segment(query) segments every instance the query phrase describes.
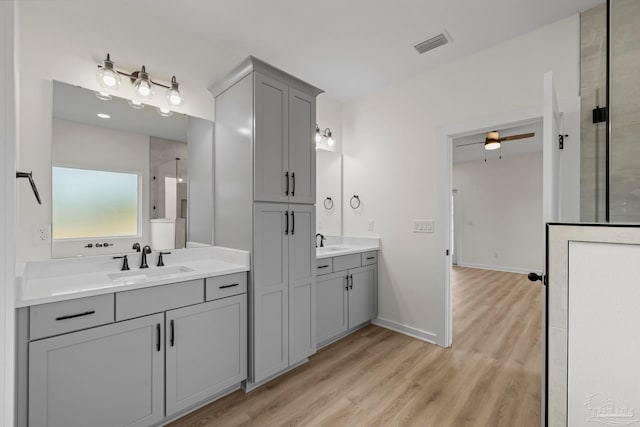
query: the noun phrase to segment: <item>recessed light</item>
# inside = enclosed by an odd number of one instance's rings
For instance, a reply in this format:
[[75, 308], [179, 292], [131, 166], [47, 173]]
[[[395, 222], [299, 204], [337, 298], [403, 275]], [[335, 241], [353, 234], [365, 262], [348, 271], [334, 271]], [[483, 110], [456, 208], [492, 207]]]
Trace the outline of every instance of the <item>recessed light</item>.
[[98, 117], [103, 119], [107, 119], [111, 118], [111, 116], [107, 114], [103, 113], [98, 113], [97, 115]]

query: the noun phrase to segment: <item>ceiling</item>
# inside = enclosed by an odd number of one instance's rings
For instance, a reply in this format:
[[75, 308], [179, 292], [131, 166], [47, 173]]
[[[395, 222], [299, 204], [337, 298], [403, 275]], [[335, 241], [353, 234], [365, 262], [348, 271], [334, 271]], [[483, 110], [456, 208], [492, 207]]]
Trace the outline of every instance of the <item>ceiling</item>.
[[[370, 0], [232, 0], [136, 0], [128, 3], [158, 17], [173, 26], [246, 55], [252, 54], [323, 89], [332, 97], [344, 101], [366, 94], [391, 83], [468, 55], [602, 3], [603, 0], [380, 0], [374, 2]], [[447, 29], [454, 42], [420, 56], [414, 49], [414, 45]]]
[[[486, 157], [487, 161], [498, 161], [500, 154], [503, 159], [534, 152], [541, 152], [543, 148], [542, 143], [543, 122], [540, 120], [534, 123], [510, 128], [502, 128], [496, 129], [502, 137], [531, 132], [536, 133], [534, 137], [519, 140], [504, 142], [502, 144], [501, 150], [486, 151]], [[453, 139], [453, 162], [458, 163], [470, 161], [485, 160], [485, 155], [484, 144], [478, 144], [462, 146], [461, 145], [477, 142], [484, 142], [487, 133], [478, 134]]]

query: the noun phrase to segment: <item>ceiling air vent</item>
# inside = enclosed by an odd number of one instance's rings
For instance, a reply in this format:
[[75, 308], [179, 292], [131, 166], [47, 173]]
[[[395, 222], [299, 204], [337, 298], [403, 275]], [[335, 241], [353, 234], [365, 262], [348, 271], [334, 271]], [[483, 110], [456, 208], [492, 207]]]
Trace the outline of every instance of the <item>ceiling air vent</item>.
[[422, 54], [429, 51], [446, 44], [452, 39], [447, 32], [443, 31], [442, 33], [435, 36], [415, 45], [414, 47], [418, 53]]

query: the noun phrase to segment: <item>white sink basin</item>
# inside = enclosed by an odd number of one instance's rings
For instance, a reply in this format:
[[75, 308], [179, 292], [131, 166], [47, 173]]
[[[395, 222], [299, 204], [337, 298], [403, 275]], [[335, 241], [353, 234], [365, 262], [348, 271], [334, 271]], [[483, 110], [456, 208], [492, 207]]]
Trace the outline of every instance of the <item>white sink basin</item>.
[[330, 247], [317, 248], [321, 250], [321, 251], [328, 252], [334, 252], [338, 251], [347, 250], [348, 248], [349, 247], [335, 246], [328, 246]]
[[158, 280], [178, 277], [183, 273], [195, 271], [190, 268], [182, 266], [174, 266], [172, 267], [163, 267], [117, 273], [108, 274], [109, 278], [116, 283], [127, 284], [143, 283], [152, 280]]

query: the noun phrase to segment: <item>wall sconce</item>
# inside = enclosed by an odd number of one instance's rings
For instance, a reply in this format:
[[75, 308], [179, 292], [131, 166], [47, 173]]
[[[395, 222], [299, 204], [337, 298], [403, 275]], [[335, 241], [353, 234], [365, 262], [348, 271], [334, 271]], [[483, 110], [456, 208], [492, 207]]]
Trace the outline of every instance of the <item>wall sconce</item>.
[[330, 128], [325, 128], [325, 130], [321, 133], [319, 126], [316, 123], [316, 130], [315, 141], [317, 144], [324, 140], [326, 141], [328, 146], [332, 146], [336, 143], [333, 137]]
[[[121, 76], [125, 76], [129, 78], [134, 89], [140, 98], [147, 99], [151, 99], [155, 92], [155, 86], [161, 87], [167, 89], [166, 96], [169, 106], [174, 107], [181, 106], [184, 102], [184, 96], [179, 89], [179, 84], [173, 75], [170, 85], [165, 84], [152, 80], [144, 65], [142, 66], [140, 70], [129, 73], [116, 69], [114, 63], [111, 59], [108, 53], [106, 58], [98, 68], [96, 75], [99, 85], [104, 89], [110, 91], [114, 91], [119, 88], [121, 80]], [[112, 98], [108, 92], [100, 91], [96, 95], [99, 99], [108, 100]], [[130, 104], [133, 108], [142, 108], [143, 104], [131, 101]]]

